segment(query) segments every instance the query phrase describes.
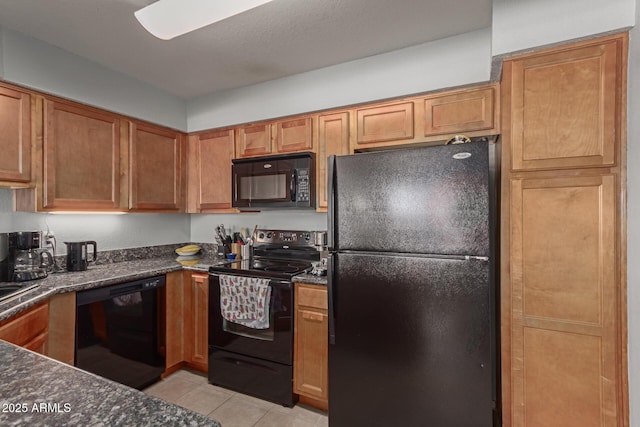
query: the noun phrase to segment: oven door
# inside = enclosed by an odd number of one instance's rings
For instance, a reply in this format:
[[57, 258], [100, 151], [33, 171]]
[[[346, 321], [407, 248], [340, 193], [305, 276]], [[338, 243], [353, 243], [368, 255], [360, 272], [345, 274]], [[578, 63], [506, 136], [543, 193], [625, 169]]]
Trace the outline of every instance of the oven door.
[[271, 280], [270, 317], [268, 329], [252, 329], [226, 320], [221, 316], [219, 276], [211, 274], [210, 278], [209, 301], [209, 341], [210, 351], [214, 348], [240, 354], [289, 365], [292, 365], [293, 331], [293, 290], [291, 282], [275, 280]]

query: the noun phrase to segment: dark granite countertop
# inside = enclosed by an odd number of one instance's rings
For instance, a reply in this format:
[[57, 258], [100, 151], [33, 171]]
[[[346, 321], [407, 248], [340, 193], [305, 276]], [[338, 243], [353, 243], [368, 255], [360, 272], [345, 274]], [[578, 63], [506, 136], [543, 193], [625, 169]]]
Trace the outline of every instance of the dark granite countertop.
[[327, 276], [318, 276], [310, 274], [304, 273], [306, 274], [302, 274], [294, 276], [292, 280], [295, 283], [304, 283], [321, 285], [326, 286], [327, 284]]
[[36, 304], [56, 294], [78, 291], [150, 277], [184, 269], [195, 271], [207, 272], [210, 266], [219, 263], [220, 259], [215, 256], [201, 257], [199, 264], [192, 266], [184, 266], [176, 261], [175, 256], [164, 256], [155, 258], [118, 262], [100, 265], [90, 265], [87, 271], [51, 273], [47, 278], [29, 282], [39, 286], [35, 289], [28, 291], [15, 298], [0, 303], [0, 321], [7, 319]]
[[207, 426], [221, 427], [218, 422], [186, 409], [147, 395], [139, 391], [92, 374], [2, 341], [0, 341], [0, 384], [0, 425], [31, 426]]

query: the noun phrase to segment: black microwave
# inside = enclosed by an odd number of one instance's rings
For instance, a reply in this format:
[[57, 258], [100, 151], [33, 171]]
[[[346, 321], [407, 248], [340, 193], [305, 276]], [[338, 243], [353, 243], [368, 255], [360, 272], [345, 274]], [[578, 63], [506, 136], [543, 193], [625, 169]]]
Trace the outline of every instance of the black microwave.
[[264, 208], [315, 208], [315, 190], [316, 186], [315, 161], [314, 153], [304, 152], [292, 154], [233, 160], [232, 169], [232, 206], [241, 209]]

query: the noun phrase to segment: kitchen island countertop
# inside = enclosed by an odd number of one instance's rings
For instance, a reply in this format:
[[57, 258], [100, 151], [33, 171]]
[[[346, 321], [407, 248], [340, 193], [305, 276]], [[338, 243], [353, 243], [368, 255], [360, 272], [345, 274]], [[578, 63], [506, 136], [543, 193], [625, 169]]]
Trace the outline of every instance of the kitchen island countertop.
[[37, 426], [44, 425], [87, 426], [204, 426], [221, 427], [217, 421], [178, 406], [170, 404], [131, 388], [97, 376], [13, 345], [0, 340], [0, 384], [0, 425], [14, 425]]

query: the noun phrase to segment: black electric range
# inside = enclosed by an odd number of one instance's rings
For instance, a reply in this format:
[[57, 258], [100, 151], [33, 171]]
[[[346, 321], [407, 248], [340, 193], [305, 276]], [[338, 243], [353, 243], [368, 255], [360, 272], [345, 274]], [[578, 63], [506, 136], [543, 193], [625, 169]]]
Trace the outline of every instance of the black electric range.
[[[231, 389], [286, 406], [293, 406], [298, 398], [292, 391], [293, 368], [294, 292], [292, 278], [311, 269], [313, 261], [319, 261], [320, 253], [314, 245], [315, 239], [314, 231], [257, 230], [254, 235], [253, 256], [249, 259], [231, 261], [210, 267], [209, 292], [209, 367], [208, 378], [210, 383]], [[251, 328], [224, 318], [221, 312], [221, 295], [220, 286], [226, 275], [240, 276], [239, 281], [255, 281], [259, 279], [269, 279], [269, 321], [267, 328]]]

